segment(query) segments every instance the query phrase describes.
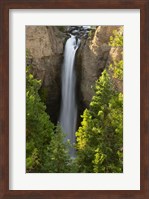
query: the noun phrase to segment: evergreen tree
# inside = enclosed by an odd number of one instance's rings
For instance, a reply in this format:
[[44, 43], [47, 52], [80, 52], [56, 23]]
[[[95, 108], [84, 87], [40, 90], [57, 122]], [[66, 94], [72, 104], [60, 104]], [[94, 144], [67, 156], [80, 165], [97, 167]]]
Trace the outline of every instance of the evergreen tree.
[[51, 136], [52, 138], [53, 134], [54, 125], [50, 122], [49, 117], [45, 111], [46, 108], [44, 104], [42, 103], [38, 93], [38, 91], [40, 87], [40, 81], [36, 80], [30, 72], [30, 67], [27, 67], [26, 76], [26, 168], [28, 172], [36, 172], [40, 171], [42, 165], [44, 160], [45, 152], [44, 148], [50, 144]]
[[47, 159], [46, 157], [44, 164], [43, 165], [43, 171], [47, 172], [58, 173], [65, 173], [70, 172], [71, 162], [71, 161], [69, 153], [69, 144], [64, 142], [64, 137], [65, 137], [63, 133], [62, 132], [60, 125], [57, 125], [55, 132], [55, 135], [52, 137], [51, 142], [49, 146], [47, 146], [46, 155]]
[[79, 172], [96, 172], [94, 173], [101, 172], [122, 172], [122, 130], [123, 124], [122, 126], [123, 114], [123, 99], [122, 94], [115, 90], [113, 86], [109, 75], [105, 69], [102, 75], [96, 83], [95, 91], [95, 95], [92, 99], [89, 110], [85, 109], [83, 116], [82, 126], [78, 130], [76, 134], [77, 138], [77, 142], [76, 146], [78, 151], [78, 155], [77, 159], [79, 167]]
[[71, 159], [69, 153], [69, 148], [71, 146], [64, 142], [64, 136], [59, 125], [55, 127], [51, 121], [49, 115], [45, 112], [46, 108], [40, 97], [38, 93], [41, 85], [41, 81], [34, 78], [30, 71], [30, 67], [27, 67], [26, 74], [26, 168], [27, 172], [47, 173], [52, 172], [52, 173], [69, 172], [74, 171], [75, 165]]

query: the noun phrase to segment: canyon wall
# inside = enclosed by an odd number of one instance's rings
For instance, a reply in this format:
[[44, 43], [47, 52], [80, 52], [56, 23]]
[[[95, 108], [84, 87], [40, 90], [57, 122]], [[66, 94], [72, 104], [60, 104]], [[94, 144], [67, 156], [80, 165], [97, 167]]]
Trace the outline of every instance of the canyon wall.
[[61, 93], [61, 67], [63, 59], [64, 44], [65, 38], [66, 40], [66, 35], [60, 31], [57, 27], [53, 26], [27, 26], [26, 29], [26, 46], [28, 57], [27, 61], [27, 65], [32, 65], [32, 72], [36, 78], [41, 80], [42, 84], [40, 91], [40, 94], [42, 98], [45, 102], [47, 106], [47, 112], [49, 112], [51, 117], [51, 120], [56, 123], [58, 116], [60, 107]]
[[[84, 105], [84, 107], [88, 107], [94, 93], [94, 90], [91, 88], [94, 86], [95, 82], [99, 77], [101, 74], [101, 72], [111, 64], [112, 64], [116, 61], [117, 62], [121, 60], [122, 58], [122, 51], [123, 51], [122, 47], [113, 47], [109, 46], [109, 40], [111, 35], [112, 37], [114, 29], [115, 30], [120, 30], [120, 26], [98, 26], [93, 36], [87, 38], [87, 40], [82, 40], [82, 42], [77, 54], [77, 67], [79, 70], [80, 76], [78, 73], [80, 85], [80, 91], [81, 99], [80, 103]], [[118, 84], [121, 85], [120, 88], [122, 91], [122, 84]]]

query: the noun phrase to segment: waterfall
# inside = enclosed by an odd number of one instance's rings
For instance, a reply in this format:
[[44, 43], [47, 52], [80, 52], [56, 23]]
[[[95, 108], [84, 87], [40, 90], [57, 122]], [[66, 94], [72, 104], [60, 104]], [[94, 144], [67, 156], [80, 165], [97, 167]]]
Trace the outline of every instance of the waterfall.
[[[63, 131], [66, 135], [65, 141], [69, 139], [71, 144], [75, 143], [75, 135], [77, 118], [77, 114], [76, 93], [75, 89], [76, 85], [76, 76], [74, 66], [75, 59], [75, 55], [80, 43], [80, 40], [76, 37], [72, 35], [71, 36], [67, 41], [65, 47], [64, 56], [64, 60], [62, 68], [62, 97], [60, 113], [60, 122]], [[75, 152], [75, 149], [73, 148], [71, 149], [70, 150], [70, 155], [73, 156], [74, 156]]]

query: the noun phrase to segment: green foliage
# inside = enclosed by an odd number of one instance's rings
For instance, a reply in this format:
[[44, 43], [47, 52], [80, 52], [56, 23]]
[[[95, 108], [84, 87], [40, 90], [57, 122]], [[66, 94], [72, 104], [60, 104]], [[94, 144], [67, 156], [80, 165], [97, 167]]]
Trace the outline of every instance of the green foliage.
[[41, 100], [39, 96], [38, 91], [40, 87], [41, 82], [38, 80], [34, 79], [32, 74], [30, 72], [30, 67], [27, 67], [26, 76], [26, 137], [27, 147], [26, 152], [27, 160], [26, 158], [27, 171], [29, 172], [33, 171], [36, 172], [40, 171], [41, 167], [43, 163], [43, 158], [45, 154], [44, 152], [44, 148], [50, 144], [51, 136], [52, 138], [53, 134], [54, 125], [50, 122], [49, 117], [45, 111], [46, 107]]
[[95, 90], [95, 95], [92, 99], [89, 110], [86, 109], [83, 114], [83, 120], [76, 134], [77, 138], [77, 142], [76, 146], [77, 150], [77, 160], [79, 167], [79, 172], [96, 172], [94, 173], [103, 172], [122, 172], [122, 162], [123, 156], [122, 151], [123, 117], [123, 97], [122, 93], [120, 93], [114, 90], [110, 77], [105, 69], [102, 75], [96, 83]]
[[119, 30], [114, 30], [113, 32], [113, 36], [110, 36], [110, 39], [109, 46], [115, 47], [119, 46], [123, 46], [123, 28], [122, 28], [118, 31]]
[[29, 51], [30, 50], [26, 49], [26, 56], [27, 60], [30, 55]]
[[122, 60], [117, 63], [116, 61], [115, 63], [110, 65], [109, 68], [113, 73], [113, 78], [121, 80], [123, 80], [123, 60]]
[[45, 162], [43, 166], [43, 171], [55, 173], [62, 173], [69, 172], [70, 170], [70, 166], [71, 162], [69, 154], [69, 145], [66, 143], [64, 143], [64, 134], [63, 134], [60, 126], [58, 125], [56, 128], [55, 133], [56, 134], [52, 137], [51, 142], [49, 146], [47, 146], [46, 156], [49, 157], [49, 158], [45, 160]]
[[39, 91], [39, 94], [41, 99], [45, 104], [47, 102], [48, 96], [48, 87], [41, 87]]
[[75, 160], [71, 159], [69, 154], [70, 144], [64, 142], [64, 135], [61, 130], [61, 127], [58, 125], [55, 127], [51, 121], [49, 115], [45, 112], [46, 108], [40, 97], [38, 93], [41, 86], [41, 81], [37, 80], [33, 76], [30, 72], [30, 67], [27, 67], [26, 74], [26, 168], [27, 172], [47, 173], [51, 172], [52, 173], [77, 172], [77, 166]]

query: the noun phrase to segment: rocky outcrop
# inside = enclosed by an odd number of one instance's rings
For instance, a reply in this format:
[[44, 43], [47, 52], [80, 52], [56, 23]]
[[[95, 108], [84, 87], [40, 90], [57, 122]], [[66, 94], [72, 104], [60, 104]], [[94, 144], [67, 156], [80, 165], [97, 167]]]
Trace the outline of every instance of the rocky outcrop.
[[[123, 61], [123, 46], [115, 46], [117, 47], [112, 46], [109, 52], [108, 58], [106, 64], [105, 68], [109, 69], [110, 64], [115, 65], [115, 63], [119, 63], [122, 59]], [[114, 86], [116, 90], [117, 90], [123, 93], [123, 80], [121, 80], [117, 78], [113, 78], [113, 73], [109, 70], [108, 71], [112, 78], [111, 79]], [[118, 32], [121, 34], [123, 34], [123, 28], [121, 25], [118, 29]]]
[[29, 57], [27, 63], [29, 66], [31, 63], [34, 76], [42, 81], [42, 85], [40, 91], [41, 97], [45, 100], [47, 107], [47, 112], [50, 113], [51, 119], [52, 121], [56, 123], [59, 112], [59, 109], [61, 97], [61, 90], [60, 92], [61, 86], [61, 67], [63, 59], [63, 55], [64, 43], [66, 36], [65, 34], [60, 31], [57, 27], [51, 26], [27, 26], [26, 29], [26, 47], [29, 52]]
[[104, 68], [110, 66], [108, 65], [112, 63], [121, 59], [122, 59], [122, 47], [111, 47], [108, 45], [110, 36], [112, 35], [114, 30], [118, 30], [121, 26], [98, 26], [93, 37], [94, 38], [89, 38], [86, 40], [82, 40], [80, 49], [79, 50], [77, 54], [77, 67], [80, 71], [80, 75], [78, 74], [80, 81], [80, 94], [82, 98], [82, 99], [81, 103], [88, 107], [94, 93], [92, 86], [94, 86], [95, 82], [99, 77]]

